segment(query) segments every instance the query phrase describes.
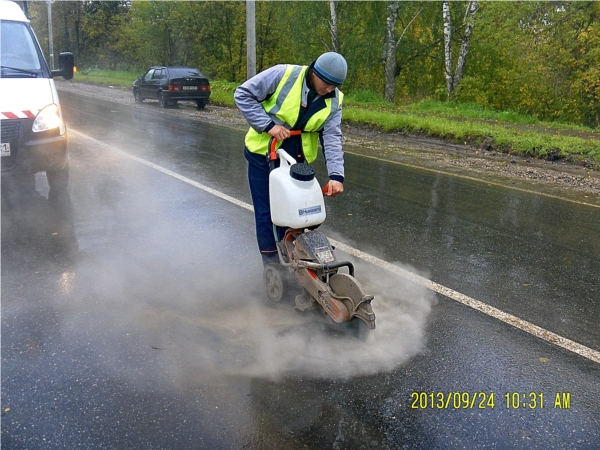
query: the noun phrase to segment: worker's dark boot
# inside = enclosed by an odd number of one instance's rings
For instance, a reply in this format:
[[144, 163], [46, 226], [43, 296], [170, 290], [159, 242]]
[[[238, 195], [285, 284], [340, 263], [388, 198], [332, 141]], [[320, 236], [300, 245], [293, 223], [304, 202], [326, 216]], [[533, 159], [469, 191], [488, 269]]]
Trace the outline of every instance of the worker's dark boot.
[[261, 255], [263, 263], [263, 267], [264, 267], [271, 263], [278, 264], [280, 263], [279, 257], [277, 252], [272, 252], [274, 253], [261, 253]]

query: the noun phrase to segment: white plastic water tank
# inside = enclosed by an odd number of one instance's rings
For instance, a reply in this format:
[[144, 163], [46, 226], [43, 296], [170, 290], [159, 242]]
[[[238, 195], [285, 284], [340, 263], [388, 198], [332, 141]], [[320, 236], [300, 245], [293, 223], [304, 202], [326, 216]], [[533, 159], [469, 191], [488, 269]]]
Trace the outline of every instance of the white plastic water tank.
[[271, 218], [275, 225], [300, 229], [321, 224], [326, 219], [326, 214], [323, 196], [320, 185], [314, 176], [314, 170], [306, 164], [299, 164], [288, 154], [282, 149], [277, 150], [280, 160], [280, 166], [269, 173], [269, 187]]

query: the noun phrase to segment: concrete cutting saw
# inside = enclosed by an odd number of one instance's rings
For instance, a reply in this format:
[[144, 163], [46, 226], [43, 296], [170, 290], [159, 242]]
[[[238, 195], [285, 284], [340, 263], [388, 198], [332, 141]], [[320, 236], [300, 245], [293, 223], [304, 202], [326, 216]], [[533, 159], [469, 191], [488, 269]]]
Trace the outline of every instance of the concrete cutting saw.
[[[348, 261], [338, 261], [327, 237], [316, 228], [324, 222], [326, 216], [323, 193], [316, 178], [314, 169], [306, 163], [299, 163], [282, 148], [276, 149], [276, 140], [272, 137], [267, 156], [270, 165], [269, 188], [271, 215], [280, 264], [267, 264], [264, 269], [264, 280], [268, 297], [277, 303], [284, 298], [293, 298], [296, 310], [305, 311], [320, 306], [337, 328], [350, 335], [364, 341], [371, 330], [375, 329], [375, 316], [371, 304], [374, 297], [365, 293], [362, 286], [354, 276], [354, 265]], [[279, 167], [275, 168], [277, 158], [280, 162]], [[298, 135], [299, 131], [292, 131], [292, 135]]]

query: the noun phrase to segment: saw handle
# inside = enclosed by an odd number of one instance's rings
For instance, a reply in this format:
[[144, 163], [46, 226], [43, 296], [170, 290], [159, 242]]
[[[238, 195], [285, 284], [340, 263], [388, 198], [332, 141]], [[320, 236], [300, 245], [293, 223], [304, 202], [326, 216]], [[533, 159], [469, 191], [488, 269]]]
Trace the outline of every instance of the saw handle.
[[[275, 137], [271, 137], [269, 141], [268, 148], [267, 159], [270, 165], [271, 166], [272, 166], [274, 161], [277, 159], [276, 146], [277, 140]], [[291, 130], [290, 132], [290, 136], [296, 136], [301, 134], [303, 130]]]
[[348, 267], [349, 273], [350, 276], [354, 277], [354, 267], [352, 263], [348, 261], [339, 261], [341, 262], [337, 262], [330, 265], [326, 264], [324, 264], [324, 268], [327, 270], [331, 269], [335, 269], [343, 267]]

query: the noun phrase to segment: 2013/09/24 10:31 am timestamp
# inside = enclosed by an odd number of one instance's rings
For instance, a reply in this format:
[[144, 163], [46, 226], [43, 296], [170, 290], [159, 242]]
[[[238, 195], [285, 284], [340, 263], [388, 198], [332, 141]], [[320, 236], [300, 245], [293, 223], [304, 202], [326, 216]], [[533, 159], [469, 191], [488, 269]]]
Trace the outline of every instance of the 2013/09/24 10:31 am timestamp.
[[571, 409], [571, 392], [558, 392], [553, 395], [546, 395], [542, 392], [507, 392], [499, 395], [493, 392], [474, 392], [462, 391], [436, 392], [416, 391], [411, 393], [410, 405], [411, 409], [491, 409], [498, 407], [503, 407], [507, 409], [528, 409], [532, 410], [548, 408], [559, 409]]

